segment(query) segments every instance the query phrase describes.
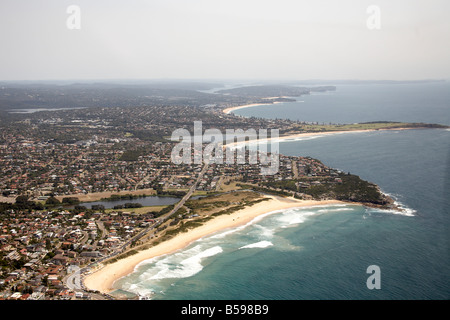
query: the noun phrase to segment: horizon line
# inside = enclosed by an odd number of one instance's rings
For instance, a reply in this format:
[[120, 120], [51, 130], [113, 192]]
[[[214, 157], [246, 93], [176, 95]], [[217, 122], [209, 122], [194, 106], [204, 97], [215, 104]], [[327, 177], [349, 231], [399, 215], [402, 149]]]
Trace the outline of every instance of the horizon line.
[[442, 78], [408, 79], [410, 80], [402, 79], [357, 79], [347, 78], [325, 79], [318, 78], [316, 79], [269, 79], [247, 78], [168, 78], [86, 78], [56, 79], [19, 79], [13, 80], [9, 79], [1, 80], [0, 78], [0, 83], [15, 83], [20, 82], [24, 83], [43, 82], [118, 82], [123, 81], [128, 82], [132, 81], [139, 82], [215, 82], [219, 81], [224, 82], [270, 82], [345, 82], [388, 82], [392, 83], [401, 82], [445, 82], [450, 81], [450, 77], [448, 78]]

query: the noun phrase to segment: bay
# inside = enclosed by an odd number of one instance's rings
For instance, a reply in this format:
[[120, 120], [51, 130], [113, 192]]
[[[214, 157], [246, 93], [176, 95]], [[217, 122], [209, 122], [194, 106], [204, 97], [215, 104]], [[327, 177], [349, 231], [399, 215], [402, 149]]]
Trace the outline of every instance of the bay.
[[[178, 299], [182, 300], [211, 299], [264, 299], [287, 300], [318, 299], [323, 300], [358, 299], [439, 299], [448, 300], [450, 296], [449, 268], [450, 184], [450, 131], [441, 129], [366, 132], [320, 136], [315, 138], [280, 143], [280, 152], [287, 155], [310, 156], [319, 159], [327, 165], [354, 174], [379, 185], [383, 191], [393, 196], [409, 213], [403, 215], [352, 205], [290, 209], [276, 212], [245, 227], [201, 239], [175, 254], [152, 259], [141, 264], [135, 272], [117, 282], [116, 288], [149, 296], [153, 299]], [[403, 85], [346, 86], [331, 94], [308, 96], [315, 103], [305, 121], [333, 121], [345, 123], [367, 121], [387, 120], [449, 124], [449, 96], [442, 83], [437, 84]], [[380, 268], [381, 289], [367, 288], [367, 268], [374, 265]], [[240, 113], [254, 111], [261, 117], [276, 117], [264, 106], [235, 111]], [[340, 108], [339, 117], [330, 116], [330, 108]], [[282, 112], [295, 119], [299, 114]], [[324, 101], [332, 101], [337, 103], [332, 106]]]

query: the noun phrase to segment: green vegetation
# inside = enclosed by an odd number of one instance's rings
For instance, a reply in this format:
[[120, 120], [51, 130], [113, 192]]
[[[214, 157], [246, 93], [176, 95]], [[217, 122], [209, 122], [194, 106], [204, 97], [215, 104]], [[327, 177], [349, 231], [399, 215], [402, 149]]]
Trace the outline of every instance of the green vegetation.
[[300, 124], [293, 126], [294, 131], [299, 131], [299, 133], [305, 132], [323, 132], [344, 131], [367, 130], [399, 129], [408, 128], [447, 128], [447, 126], [436, 124], [414, 123], [395, 122], [385, 121], [376, 121], [374, 122], [369, 122], [349, 124], [327, 124], [323, 123], [321, 124], [317, 123], [309, 124]]
[[142, 150], [127, 150], [120, 156], [118, 160], [121, 161], [128, 161], [126, 162], [134, 161], [138, 161], [139, 157], [144, 154], [144, 151]]
[[388, 202], [385, 196], [380, 191], [376, 185], [361, 179], [359, 176], [349, 174], [348, 176], [343, 174], [338, 177], [342, 180], [342, 183], [328, 183], [311, 186], [302, 191], [316, 199], [325, 198], [331, 198], [344, 201], [360, 202], [365, 203], [370, 203], [378, 205], [386, 205]]
[[105, 207], [102, 205], [92, 205], [91, 208], [94, 211], [100, 211], [104, 212], [105, 211]]
[[114, 209], [122, 209], [135, 208], [139, 208], [143, 207], [142, 204], [138, 203], [126, 203], [123, 205], [118, 205], [114, 206]]
[[125, 200], [129, 200], [148, 197], [152, 195], [141, 194], [137, 195], [129, 194], [113, 194], [108, 198], [102, 198], [101, 201], [112, 201]]
[[58, 200], [58, 199], [53, 196], [52, 196], [48, 198], [47, 199], [45, 202], [46, 205], [58, 205], [62, 203]]
[[[185, 221], [178, 219], [172, 225], [179, 225], [178, 227], [166, 230], [163, 236], [162, 236], [153, 242], [153, 245], [166, 241], [174, 237], [178, 234], [183, 232], [187, 232], [188, 230], [196, 228], [202, 225], [206, 222], [218, 216], [226, 214], [230, 214], [239, 210], [243, 209], [248, 206], [250, 206], [263, 201], [270, 200], [267, 198], [261, 198], [251, 201], [245, 201], [241, 204], [233, 206], [227, 208], [203, 217], [191, 220]], [[217, 207], [221, 207], [219, 204]]]
[[115, 257], [104, 262], [106, 264], [108, 264], [113, 263], [122, 259], [133, 255], [139, 252], [136, 250], [130, 250], [126, 252]]
[[[237, 186], [241, 187], [243, 189], [249, 189], [258, 192], [275, 195], [278, 196], [286, 197], [287, 196], [292, 196], [292, 194], [288, 192], [279, 190], [275, 190], [275, 189], [258, 186], [246, 184], [242, 184], [238, 183]], [[272, 187], [277, 188], [277, 186], [275, 185], [269, 185]]]
[[168, 213], [176, 206], [173, 204], [171, 205], [167, 206], [159, 211], [160, 212], [155, 212], [154, 215], [155, 218]]
[[254, 190], [270, 192], [274, 194], [295, 195], [299, 197], [297, 193], [305, 194], [316, 200], [330, 199], [334, 199], [343, 201], [358, 202], [377, 205], [386, 205], [390, 203], [389, 198], [382, 194], [378, 187], [374, 184], [361, 179], [359, 176], [341, 173], [336, 178], [316, 177], [304, 177], [300, 179], [293, 179], [289, 180], [268, 182], [264, 183], [265, 188], [251, 186]]
[[[257, 193], [249, 191], [234, 192], [210, 195], [200, 199], [190, 200], [185, 203], [185, 207], [181, 208], [172, 215], [172, 219], [166, 225], [162, 225], [157, 229], [160, 234], [155, 236], [151, 244], [144, 244], [134, 249], [139, 250], [143, 250], [172, 238], [178, 234], [198, 227], [202, 225], [206, 222], [218, 216], [226, 214], [230, 214], [234, 212], [263, 201], [270, 200], [267, 198], [263, 198]], [[173, 209], [174, 205], [165, 208], [163, 213], [167, 213]], [[198, 214], [193, 213], [197, 210]], [[188, 209], [190, 211], [188, 217]], [[160, 217], [161, 211], [158, 215]], [[224, 209], [218, 210], [216, 210], [222, 208]]]
[[186, 191], [176, 190], [167, 190], [163, 191], [162, 188], [156, 188], [157, 196], [167, 196], [180, 197], [180, 198], [186, 195], [187, 192]]
[[76, 197], [64, 197], [62, 200], [62, 204], [65, 205], [75, 205], [80, 203], [80, 200]]
[[12, 210], [17, 211], [24, 210], [22, 211], [29, 210], [27, 211], [36, 210], [41, 210], [45, 209], [43, 204], [39, 202], [29, 201], [27, 196], [18, 196], [16, 199], [15, 203], [7, 203], [1, 202], [0, 205], [0, 213], [6, 213]]
[[155, 134], [151, 134], [153, 133], [146, 131], [136, 130], [132, 132], [132, 134], [134, 137], [144, 141], [163, 142], [167, 141], [166, 140], [163, 136]]

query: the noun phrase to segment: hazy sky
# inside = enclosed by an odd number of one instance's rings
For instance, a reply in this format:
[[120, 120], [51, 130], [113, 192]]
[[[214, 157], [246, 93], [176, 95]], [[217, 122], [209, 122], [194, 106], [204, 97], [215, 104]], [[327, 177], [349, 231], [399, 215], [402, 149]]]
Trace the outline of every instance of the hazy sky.
[[[0, 0], [0, 80], [77, 79], [150, 79], [167, 78], [190, 79], [389, 79], [397, 80], [450, 78], [450, 1], [446, 0], [369, 0], [152, 0]], [[77, 5], [80, 9], [80, 29], [68, 29], [66, 22], [72, 16], [66, 12], [68, 5]], [[372, 5], [380, 9], [379, 21], [367, 8]], [[368, 18], [373, 23], [378, 21], [380, 29], [370, 29], [367, 25]]]

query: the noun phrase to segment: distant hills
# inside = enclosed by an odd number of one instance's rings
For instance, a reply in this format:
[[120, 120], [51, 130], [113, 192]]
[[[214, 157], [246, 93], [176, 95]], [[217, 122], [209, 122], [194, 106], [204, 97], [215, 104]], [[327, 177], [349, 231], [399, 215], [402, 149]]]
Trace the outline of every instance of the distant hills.
[[217, 91], [209, 93], [203, 91], [225, 86], [219, 83], [187, 82], [168, 82], [126, 82], [122, 83], [116, 82], [108, 82], [104, 83], [96, 82], [61, 84], [42, 82], [14, 82], [8, 83], [0, 81], [0, 111], [6, 111], [16, 109], [37, 109], [44, 108], [51, 109], [74, 108], [111, 107], [126, 107], [178, 105], [187, 106], [200, 106], [210, 104], [238, 104], [247, 102], [249, 98], [258, 99], [267, 97], [298, 96], [314, 91], [335, 90], [335, 87], [329, 86], [308, 88], [284, 85], [273, 85], [249, 86]]
[[434, 82], [443, 80], [394, 81], [384, 80], [308, 80], [283, 82], [267, 81], [258, 82], [258, 85], [241, 82], [239, 86], [229, 89], [225, 89], [231, 82], [227, 81], [219, 82], [176, 80], [109, 80], [102, 81], [0, 81], [0, 111], [5, 111], [13, 109], [36, 109], [45, 108], [50, 109], [73, 108], [113, 107], [179, 105], [186, 106], [199, 106], [211, 104], [237, 105], [248, 101], [259, 103], [268, 98], [278, 97], [280, 102], [283, 98], [279, 97], [296, 97], [313, 92], [336, 90], [335, 84], [393, 84]]
[[259, 86], [248, 86], [230, 89], [222, 90], [217, 91], [217, 93], [237, 95], [240, 96], [261, 98], [272, 97], [296, 97], [313, 92], [319, 92], [332, 91], [336, 90], [336, 86], [329, 86], [309, 87], [311, 88], [303, 87], [292, 86], [282, 85], [263, 85]]

